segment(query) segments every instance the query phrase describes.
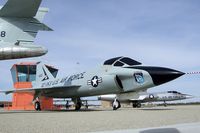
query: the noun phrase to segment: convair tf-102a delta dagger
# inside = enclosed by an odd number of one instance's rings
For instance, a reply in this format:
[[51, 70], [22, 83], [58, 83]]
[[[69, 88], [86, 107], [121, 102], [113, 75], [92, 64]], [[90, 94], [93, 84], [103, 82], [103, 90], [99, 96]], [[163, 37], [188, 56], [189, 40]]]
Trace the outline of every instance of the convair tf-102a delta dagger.
[[150, 102], [164, 102], [164, 106], [167, 106], [166, 102], [169, 101], [173, 101], [182, 100], [186, 99], [193, 98], [193, 96], [187, 94], [183, 94], [179, 92], [175, 91], [169, 91], [165, 92], [161, 92], [151, 93], [144, 92], [132, 93], [116, 94], [102, 95], [98, 97], [98, 100], [114, 102], [116, 98], [119, 102], [126, 103], [132, 103], [133, 108], [139, 108], [141, 107], [141, 103]]
[[[137, 93], [142, 91], [146, 91], [148, 88], [160, 85], [175, 79], [185, 74], [179, 71], [167, 68], [162, 67], [142, 66], [141, 67], [141, 63], [127, 57], [119, 57], [113, 58], [108, 60], [104, 62], [103, 66], [97, 68], [93, 70], [72, 75], [61, 78], [56, 77], [57, 72], [52, 69], [48, 69], [48, 66], [41, 63], [37, 64], [36, 80], [33, 84], [33, 88], [19, 89], [14, 89], [2, 92], [7, 94], [12, 93], [30, 92], [34, 93], [34, 101], [42, 96], [54, 98], [72, 98], [72, 100], [75, 104], [75, 109], [78, 110], [80, 109], [82, 104], [81, 101], [81, 97], [95, 96], [109, 94], [118, 94], [133, 93]], [[35, 103], [35, 109], [40, 111], [40, 104], [38, 99]], [[120, 107], [113, 103], [113, 109], [117, 109]], [[114, 101], [120, 104], [117, 99]]]
[[44, 17], [48, 10], [47, 8], [39, 8], [40, 4], [41, 4], [41, 0], [8, 0], [6, 4], [2, 7], [0, 7], [0, 60], [1, 60], [24, 58], [42, 56], [48, 52], [48, 50], [42, 46], [39, 46], [34, 44], [34, 40], [39, 30], [46, 31], [52, 31], [49, 27], [42, 23]]

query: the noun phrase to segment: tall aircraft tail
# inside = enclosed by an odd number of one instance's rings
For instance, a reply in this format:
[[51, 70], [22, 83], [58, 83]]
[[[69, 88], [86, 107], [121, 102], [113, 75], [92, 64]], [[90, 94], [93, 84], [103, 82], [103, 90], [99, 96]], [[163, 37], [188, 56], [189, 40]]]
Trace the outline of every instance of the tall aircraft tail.
[[48, 10], [47, 8], [39, 8], [40, 5], [42, 0], [8, 0], [6, 4], [2, 7], [0, 9], [0, 60], [13, 59], [23, 58], [34, 57], [45, 55], [48, 51], [47, 49], [42, 46], [36, 45], [34, 44], [34, 40], [39, 30], [48, 31], [49, 31], [53, 30], [43, 23], [42, 22], [43, 19]]
[[56, 78], [58, 71], [58, 69], [52, 67], [44, 64], [40, 62], [37, 63], [36, 74], [36, 82], [41, 82], [51, 80]]
[[26, 43], [32, 43], [37, 34], [39, 30], [51, 31], [52, 29], [42, 23], [42, 21], [45, 15], [48, 11], [48, 9], [46, 8], [39, 8], [40, 4], [41, 4], [41, 0], [8, 0], [6, 4], [0, 9], [0, 41], [12, 43], [20, 42], [21, 43], [25, 42]]

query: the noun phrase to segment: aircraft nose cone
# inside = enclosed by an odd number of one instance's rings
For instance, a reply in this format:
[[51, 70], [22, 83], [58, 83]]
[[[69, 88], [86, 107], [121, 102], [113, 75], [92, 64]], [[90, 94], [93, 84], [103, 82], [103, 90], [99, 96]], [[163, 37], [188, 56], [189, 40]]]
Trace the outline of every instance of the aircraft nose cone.
[[148, 71], [152, 78], [155, 85], [159, 85], [170, 81], [175, 79], [185, 74], [185, 73], [175, 70], [167, 68], [159, 67], [150, 67]]

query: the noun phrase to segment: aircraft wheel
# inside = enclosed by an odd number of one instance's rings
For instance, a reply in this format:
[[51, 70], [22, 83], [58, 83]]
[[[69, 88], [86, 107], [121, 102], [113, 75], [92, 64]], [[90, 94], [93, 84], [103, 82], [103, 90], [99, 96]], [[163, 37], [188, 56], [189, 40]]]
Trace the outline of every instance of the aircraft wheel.
[[137, 108], [141, 108], [141, 103], [139, 101], [137, 104]]
[[77, 102], [77, 104], [75, 106], [75, 110], [80, 110], [81, 106], [81, 102]]
[[132, 105], [133, 108], [136, 108], [137, 107], [137, 103], [133, 102]]
[[90, 107], [87, 105], [84, 107], [87, 109]]
[[65, 106], [67, 110], [68, 108], [69, 110], [69, 103], [67, 102]]
[[120, 104], [119, 100], [115, 99], [112, 104], [113, 110], [117, 110], [117, 109], [121, 108], [121, 104]]
[[164, 107], [167, 107], [167, 103], [165, 101], [164, 103]]
[[40, 102], [36, 101], [38, 102], [35, 102], [35, 110], [37, 111], [41, 111], [41, 109]]

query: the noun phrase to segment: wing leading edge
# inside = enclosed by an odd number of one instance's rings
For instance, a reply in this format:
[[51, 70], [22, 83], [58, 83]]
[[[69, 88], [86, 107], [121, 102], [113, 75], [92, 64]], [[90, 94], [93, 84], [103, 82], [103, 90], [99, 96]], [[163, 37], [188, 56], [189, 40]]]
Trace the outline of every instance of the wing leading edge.
[[31, 88], [19, 89], [15, 89], [4, 91], [0, 91], [0, 93], [5, 93], [6, 95], [12, 93], [28, 93], [26, 92], [31, 93], [41, 93], [43, 92], [48, 93], [52, 93], [58, 91], [60, 91], [68, 89], [73, 89], [81, 87], [77, 85], [72, 85], [70, 86], [62, 86], [58, 87], [44, 88]]

